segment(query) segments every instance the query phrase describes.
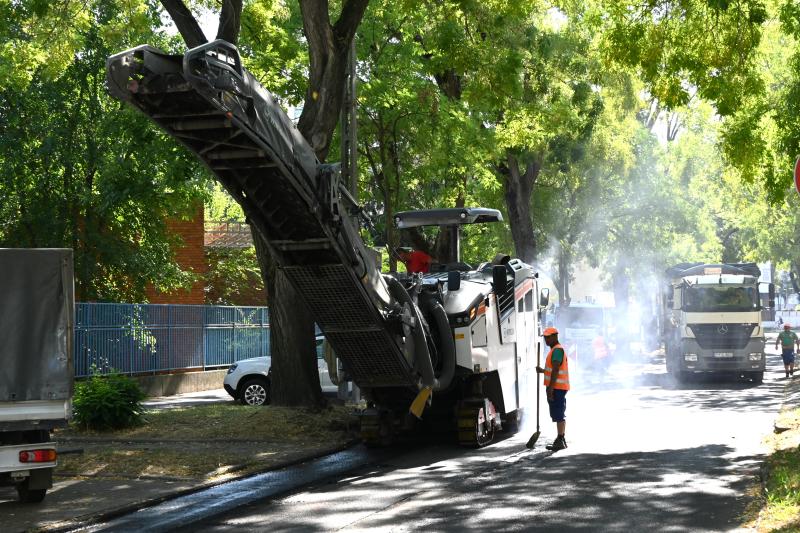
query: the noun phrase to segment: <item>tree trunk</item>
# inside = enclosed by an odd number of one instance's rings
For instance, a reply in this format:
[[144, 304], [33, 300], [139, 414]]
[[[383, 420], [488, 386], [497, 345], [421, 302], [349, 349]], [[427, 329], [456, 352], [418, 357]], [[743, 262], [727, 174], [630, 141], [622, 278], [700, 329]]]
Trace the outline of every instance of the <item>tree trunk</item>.
[[277, 268], [260, 234], [251, 225], [251, 232], [269, 304], [270, 347], [272, 379], [271, 397], [273, 405], [320, 407], [325, 405], [326, 401], [321, 391], [317, 362], [315, 335], [315, 322], [281, 268]]
[[[344, 0], [339, 18], [334, 24], [330, 23], [328, 0], [299, 0], [309, 52], [309, 84], [303, 109], [298, 125], [299, 131], [312, 146], [320, 162], [326, 159], [344, 98], [347, 61], [350, 46], [368, 4], [368, 0]], [[319, 383], [315, 345], [314, 322], [295, 290], [275, 264], [259, 234], [251, 228], [264, 284], [270, 299], [270, 340], [272, 356], [272, 400], [276, 405], [316, 406], [324, 403]], [[162, 0], [162, 4], [170, 14], [188, 46], [193, 47], [206, 42], [199, 25], [182, 0]], [[239, 31], [242, 2], [238, 0], [224, 0], [217, 34], [235, 44]]]
[[[337, 125], [344, 97], [349, 49], [369, 0], [344, 0], [339, 20], [331, 27], [327, 0], [300, 0], [305, 34], [308, 42], [310, 67], [308, 88], [302, 113], [298, 123], [298, 130], [311, 145], [320, 161], [326, 161], [333, 133]], [[272, 398], [275, 405], [300, 406], [316, 406], [324, 404], [319, 382], [314, 331], [314, 320], [300, 298], [280, 269], [274, 269], [270, 297], [272, 367], [273, 383]], [[269, 254], [261, 253], [259, 263], [272, 263]]]
[[613, 276], [613, 289], [615, 302], [614, 319], [616, 338], [617, 350], [626, 355], [629, 346], [628, 307], [628, 302], [630, 290], [630, 277], [627, 271], [627, 264], [623, 259], [619, 259], [615, 268]]
[[563, 245], [559, 246], [558, 265], [558, 276], [557, 283], [559, 294], [559, 305], [562, 307], [568, 307], [571, 302], [571, 297], [569, 291], [570, 275], [569, 268], [571, 261], [568, 253], [565, 249]]
[[304, 32], [308, 43], [309, 53], [309, 81], [302, 113], [298, 122], [298, 129], [311, 145], [321, 162], [327, 158], [332, 137], [338, 121], [344, 97], [347, 74], [347, 62], [350, 46], [368, 4], [368, 0], [344, 0], [341, 15], [335, 24], [331, 25], [328, 0], [299, 0], [303, 20]]
[[539, 174], [541, 167], [538, 161], [531, 161], [526, 166], [525, 173], [521, 172], [517, 157], [509, 153], [506, 162], [499, 167], [499, 172], [503, 176], [504, 194], [508, 215], [508, 219], [517, 256], [526, 263], [532, 263], [535, 259], [536, 245], [531, 215], [530, 204], [532, 191]]

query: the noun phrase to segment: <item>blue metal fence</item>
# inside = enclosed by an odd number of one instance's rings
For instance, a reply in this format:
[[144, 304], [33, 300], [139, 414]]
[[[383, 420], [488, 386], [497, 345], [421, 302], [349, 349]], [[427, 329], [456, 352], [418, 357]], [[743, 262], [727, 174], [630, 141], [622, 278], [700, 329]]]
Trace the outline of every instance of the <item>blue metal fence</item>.
[[141, 374], [225, 366], [239, 360], [269, 354], [269, 316], [267, 307], [240, 307], [185, 305], [140, 304], [78, 303], [76, 307], [75, 342], [75, 372], [77, 377], [84, 377], [93, 372], [104, 373], [115, 371], [127, 374]]

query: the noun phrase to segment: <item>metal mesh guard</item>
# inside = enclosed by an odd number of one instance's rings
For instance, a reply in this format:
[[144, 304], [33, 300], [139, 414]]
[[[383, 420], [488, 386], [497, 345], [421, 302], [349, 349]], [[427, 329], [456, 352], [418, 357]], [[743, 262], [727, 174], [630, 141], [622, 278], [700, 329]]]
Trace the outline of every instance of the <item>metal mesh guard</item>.
[[330, 331], [326, 335], [337, 354], [344, 362], [358, 385], [364, 387], [387, 386], [407, 386], [411, 384], [404, 360], [400, 360], [391, 348], [391, 340], [386, 332], [378, 330], [370, 331]]
[[287, 276], [293, 284], [304, 297], [309, 309], [324, 332], [327, 328], [344, 329], [365, 329], [373, 327], [383, 327], [375, 313], [371, 311], [374, 306], [358, 283], [343, 265], [326, 265], [310, 267], [288, 267], [284, 269]]

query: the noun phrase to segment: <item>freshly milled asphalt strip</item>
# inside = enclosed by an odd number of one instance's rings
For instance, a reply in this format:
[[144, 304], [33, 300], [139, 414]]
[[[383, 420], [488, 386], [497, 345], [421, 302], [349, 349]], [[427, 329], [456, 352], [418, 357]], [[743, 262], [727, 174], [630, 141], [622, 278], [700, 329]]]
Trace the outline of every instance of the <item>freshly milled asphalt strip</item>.
[[216, 515], [255, 501], [267, 499], [324, 479], [340, 475], [352, 470], [378, 461], [388, 453], [387, 451], [373, 451], [357, 447], [297, 465], [216, 486], [209, 489], [174, 499], [101, 524], [97, 524], [77, 530], [86, 532], [103, 531], [122, 532], [126, 531], [147, 532], [169, 531]]

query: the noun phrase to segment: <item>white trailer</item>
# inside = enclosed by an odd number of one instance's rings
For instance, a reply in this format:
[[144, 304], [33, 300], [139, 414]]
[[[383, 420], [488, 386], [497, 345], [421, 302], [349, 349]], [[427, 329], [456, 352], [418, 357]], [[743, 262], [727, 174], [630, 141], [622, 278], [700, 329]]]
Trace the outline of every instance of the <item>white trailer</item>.
[[67, 249], [0, 249], [0, 323], [3, 327], [0, 333], [0, 453], [0, 484], [16, 486], [20, 501], [28, 503], [41, 502], [52, 485], [53, 470], [57, 463], [56, 446], [50, 439], [50, 433], [54, 428], [66, 425], [70, 417], [74, 375], [72, 358], [74, 303], [72, 251]]

